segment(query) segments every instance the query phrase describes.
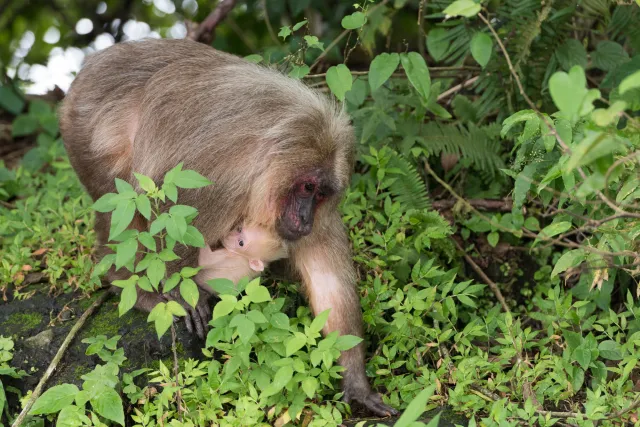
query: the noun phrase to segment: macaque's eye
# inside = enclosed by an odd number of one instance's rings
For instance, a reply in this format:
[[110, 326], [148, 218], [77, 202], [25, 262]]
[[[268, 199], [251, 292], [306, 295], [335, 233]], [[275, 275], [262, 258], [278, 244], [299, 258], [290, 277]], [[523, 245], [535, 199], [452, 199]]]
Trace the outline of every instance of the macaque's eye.
[[239, 244], [240, 247], [243, 247], [244, 246], [244, 242], [243, 240], [239, 240], [238, 244]]
[[313, 183], [305, 183], [304, 186], [304, 191], [308, 194], [312, 194], [315, 188], [315, 187]]

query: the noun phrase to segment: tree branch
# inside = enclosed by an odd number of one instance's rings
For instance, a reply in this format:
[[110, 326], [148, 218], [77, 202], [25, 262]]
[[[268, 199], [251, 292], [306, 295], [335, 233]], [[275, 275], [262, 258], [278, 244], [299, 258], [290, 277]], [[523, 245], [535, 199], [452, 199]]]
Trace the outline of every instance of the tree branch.
[[235, 6], [238, 0], [221, 0], [217, 6], [197, 28], [194, 33], [192, 39], [202, 43], [209, 44], [213, 41], [215, 28], [229, 13]]

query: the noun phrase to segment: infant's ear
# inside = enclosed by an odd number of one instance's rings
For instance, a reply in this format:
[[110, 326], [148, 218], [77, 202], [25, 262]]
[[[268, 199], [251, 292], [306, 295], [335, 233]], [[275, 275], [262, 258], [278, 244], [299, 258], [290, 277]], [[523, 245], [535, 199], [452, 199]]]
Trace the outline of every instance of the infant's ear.
[[250, 268], [255, 271], [258, 272], [260, 272], [264, 270], [264, 264], [262, 260], [258, 259], [250, 259], [249, 262]]

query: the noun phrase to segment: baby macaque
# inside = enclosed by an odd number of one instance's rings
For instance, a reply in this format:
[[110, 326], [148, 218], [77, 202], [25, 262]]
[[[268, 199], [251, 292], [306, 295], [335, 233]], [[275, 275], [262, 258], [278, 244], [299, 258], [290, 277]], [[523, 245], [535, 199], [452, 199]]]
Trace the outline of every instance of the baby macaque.
[[282, 258], [286, 258], [288, 254], [287, 248], [282, 239], [275, 234], [262, 227], [249, 225], [244, 225], [227, 235], [222, 242], [223, 248], [212, 251], [208, 245], [199, 252], [199, 266], [203, 268], [198, 275], [198, 280], [201, 285], [212, 279], [221, 278], [229, 279], [236, 284], [244, 277], [255, 278], [262, 272], [268, 263]]

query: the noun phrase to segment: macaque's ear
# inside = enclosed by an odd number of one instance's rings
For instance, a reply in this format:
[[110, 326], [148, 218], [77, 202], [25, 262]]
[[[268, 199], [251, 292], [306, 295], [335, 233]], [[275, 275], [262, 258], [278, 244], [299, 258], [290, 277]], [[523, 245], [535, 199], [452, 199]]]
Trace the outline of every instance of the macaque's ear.
[[264, 264], [262, 260], [258, 259], [250, 259], [249, 262], [250, 268], [255, 271], [258, 272], [260, 272], [264, 270]]

